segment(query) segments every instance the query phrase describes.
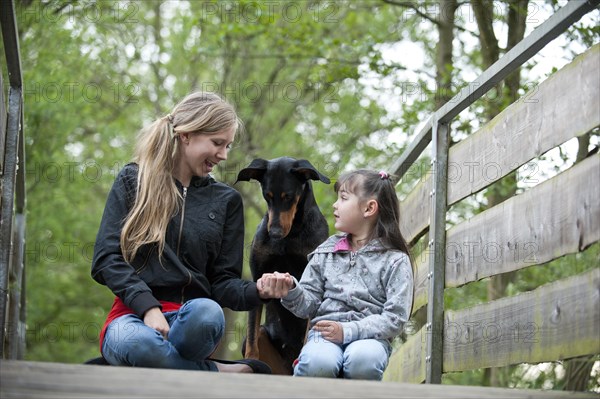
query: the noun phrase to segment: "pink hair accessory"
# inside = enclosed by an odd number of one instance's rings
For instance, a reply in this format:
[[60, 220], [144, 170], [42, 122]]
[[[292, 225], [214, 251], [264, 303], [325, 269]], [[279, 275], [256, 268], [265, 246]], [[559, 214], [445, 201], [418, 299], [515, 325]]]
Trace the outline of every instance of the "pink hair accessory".
[[379, 174], [381, 179], [384, 180], [388, 180], [390, 176], [389, 175], [388, 173], [384, 171], [380, 171]]

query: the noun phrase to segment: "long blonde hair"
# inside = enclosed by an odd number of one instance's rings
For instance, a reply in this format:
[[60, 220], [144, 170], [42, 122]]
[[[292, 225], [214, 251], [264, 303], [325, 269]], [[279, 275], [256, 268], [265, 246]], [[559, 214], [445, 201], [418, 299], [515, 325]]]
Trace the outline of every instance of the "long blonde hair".
[[178, 136], [182, 133], [205, 134], [211, 135], [233, 127], [236, 131], [241, 123], [233, 107], [217, 94], [208, 92], [196, 92], [187, 96], [167, 115], [159, 119], [140, 131], [135, 151], [134, 160], [138, 165], [137, 194], [133, 205], [125, 221], [120, 240], [123, 256], [127, 262], [132, 262], [141, 246], [154, 243], [158, 245], [159, 259], [164, 249], [166, 229], [170, 220], [177, 212], [183, 198], [177, 188], [173, 174], [179, 140]]

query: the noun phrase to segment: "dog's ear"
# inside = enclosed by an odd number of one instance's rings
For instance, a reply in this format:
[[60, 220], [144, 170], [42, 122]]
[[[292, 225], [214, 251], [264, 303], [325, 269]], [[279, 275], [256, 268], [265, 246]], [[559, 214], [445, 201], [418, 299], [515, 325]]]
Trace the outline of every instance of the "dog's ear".
[[327, 184], [331, 183], [330, 182], [329, 178], [320, 173], [309, 161], [305, 160], [299, 160], [294, 163], [294, 167], [289, 171], [305, 181], [309, 180], [319, 180]]
[[257, 158], [252, 161], [249, 166], [239, 171], [236, 182], [241, 181], [250, 181], [250, 179], [254, 179], [261, 182], [267, 169], [268, 161], [263, 159]]

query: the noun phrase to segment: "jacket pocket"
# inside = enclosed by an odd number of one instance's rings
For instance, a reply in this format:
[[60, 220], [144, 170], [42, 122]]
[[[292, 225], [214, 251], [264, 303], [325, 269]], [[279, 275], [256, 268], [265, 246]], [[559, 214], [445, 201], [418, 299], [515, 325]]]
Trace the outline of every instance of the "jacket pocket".
[[209, 209], [204, 213], [202, 214], [198, 221], [198, 236], [204, 241], [210, 243], [218, 243], [222, 241], [225, 220], [225, 216], [218, 209]]

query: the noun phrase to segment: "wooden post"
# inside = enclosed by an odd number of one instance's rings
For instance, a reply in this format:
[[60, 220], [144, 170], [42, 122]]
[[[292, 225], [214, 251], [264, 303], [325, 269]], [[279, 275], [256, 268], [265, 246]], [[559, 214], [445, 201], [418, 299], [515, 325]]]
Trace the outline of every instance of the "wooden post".
[[448, 143], [448, 124], [442, 124], [434, 120], [432, 134], [432, 185], [431, 198], [432, 214], [429, 233], [429, 271], [428, 275], [429, 283], [429, 295], [427, 311], [427, 322], [426, 326], [427, 334], [426, 359], [426, 383], [441, 383], [443, 355], [443, 337], [445, 270], [445, 245], [446, 229], [447, 183]]

